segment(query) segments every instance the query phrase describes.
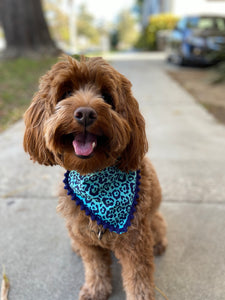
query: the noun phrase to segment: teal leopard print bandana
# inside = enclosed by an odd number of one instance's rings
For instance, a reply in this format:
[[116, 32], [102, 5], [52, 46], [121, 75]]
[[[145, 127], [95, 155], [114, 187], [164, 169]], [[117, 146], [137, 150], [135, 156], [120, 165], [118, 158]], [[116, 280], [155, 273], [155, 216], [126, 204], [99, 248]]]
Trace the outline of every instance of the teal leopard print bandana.
[[98, 172], [88, 174], [84, 176], [75, 171], [66, 171], [64, 181], [65, 187], [68, 191], [67, 195], [71, 195], [72, 200], [75, 200], [77, 205], [79, 205], [81, 209], [85, 211], [86, 215], [90, 216], [92, 220], [96, 220], [98, 225], [102, 225], [104, 229], [108, 229], [119, 234], [126, 232], [131, 223], [137, 202], [140, 182], [139, 183], [140, 175], [140, 171], [131, 171], [127, 173], [121, 171], [115, 167], [110, 167]]

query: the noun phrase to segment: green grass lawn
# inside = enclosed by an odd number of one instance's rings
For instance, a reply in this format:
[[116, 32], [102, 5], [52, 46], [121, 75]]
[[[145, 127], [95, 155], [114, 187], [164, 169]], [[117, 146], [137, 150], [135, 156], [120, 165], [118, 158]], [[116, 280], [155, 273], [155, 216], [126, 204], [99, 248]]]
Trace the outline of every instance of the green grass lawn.
[[28, 107], [33, 95], [36, 91], [38, 87], [39, 77], [45, 73], [49, 69], [51, 65], [55, 63], [57, 59], [55, 58], [45, 58], [37, 60], [34, 60], [22, 58], [16, 60], [0, 61], [0, 132], [7, 128], [10, 125], [21, 118], [27, 107]]

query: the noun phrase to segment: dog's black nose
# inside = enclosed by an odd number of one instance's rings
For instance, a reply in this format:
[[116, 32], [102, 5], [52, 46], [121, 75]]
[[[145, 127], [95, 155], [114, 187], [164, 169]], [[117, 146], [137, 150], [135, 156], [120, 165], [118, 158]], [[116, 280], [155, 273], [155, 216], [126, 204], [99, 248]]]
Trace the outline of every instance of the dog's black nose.
[[97, 119], [97, 115], [96, 111], [92, 108], [88, 107], [80, 107], [74, 111], [74, 116], [77, 121], [77, 122], [86, 127], [90, 125]]

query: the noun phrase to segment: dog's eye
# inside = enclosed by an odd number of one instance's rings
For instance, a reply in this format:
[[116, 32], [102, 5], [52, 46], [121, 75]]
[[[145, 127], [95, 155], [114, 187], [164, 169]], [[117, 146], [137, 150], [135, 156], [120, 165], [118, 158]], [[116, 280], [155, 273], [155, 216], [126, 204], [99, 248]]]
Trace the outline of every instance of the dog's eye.
[[68, 98], [72, 96], [73, 92], [72, 90], [69, 90], [64, 93], [63, 94], [60, 98], [59, 100], [61, 101], [62, 100]]
[[113, 97], [108, 93], [103, 92], [102, 95], [103, 100], [108, 104], [112, 106], [113, 110], [115, 107], [113, 101]]

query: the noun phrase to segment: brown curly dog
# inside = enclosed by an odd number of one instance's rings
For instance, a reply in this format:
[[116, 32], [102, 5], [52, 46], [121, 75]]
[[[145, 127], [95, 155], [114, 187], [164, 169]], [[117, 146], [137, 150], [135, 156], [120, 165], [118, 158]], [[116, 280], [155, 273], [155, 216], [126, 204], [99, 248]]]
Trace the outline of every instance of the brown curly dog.
[[79, 300], [107, 300], [112, 290], [110, 269], [111, 259], [110, 251], [114, 252], [122, 266], [122, 274], [124, 287], [128, 300], [154, 300], [154, 282], [153, 278], [154, 268], [153, 256], [164, 252], [167, 245], [165, 221], [158, 210], [161, 199], [161, 191], [155, 170], [150, 162], [145, 156], [148, 148], [145, 131], [145, 123], [136, 100], [132, 95], [131, 84], [127, 78], [122, 75], [101, 58], [82, 58], [78, 61], [70, 57], [65, 57], [41, 78], [39, 89], [25, 115], [25, 123], [24, 150], [29, 153], [32, 160], [45, 165], [59, 165], [68, 170], [60, 191], [59, 202], [57, 209], [65, 218], [74, 251], [81, 255], [85, 269], [85, 283], [80, 292]]

